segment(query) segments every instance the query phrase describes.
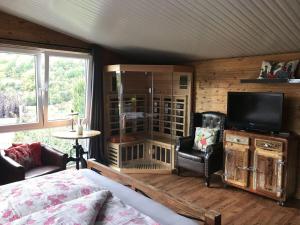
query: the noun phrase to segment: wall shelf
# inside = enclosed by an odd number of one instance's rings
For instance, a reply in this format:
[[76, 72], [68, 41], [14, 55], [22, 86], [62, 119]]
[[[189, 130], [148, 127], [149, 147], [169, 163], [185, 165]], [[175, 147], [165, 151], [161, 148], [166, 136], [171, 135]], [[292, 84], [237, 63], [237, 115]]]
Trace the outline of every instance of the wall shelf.
[[280, 83], [297, 84], [300, 84], [300, 79], [242, 79], [241, 78], [240, 83], [259, 83], [266, 84], [271, 83], [269, 84]]

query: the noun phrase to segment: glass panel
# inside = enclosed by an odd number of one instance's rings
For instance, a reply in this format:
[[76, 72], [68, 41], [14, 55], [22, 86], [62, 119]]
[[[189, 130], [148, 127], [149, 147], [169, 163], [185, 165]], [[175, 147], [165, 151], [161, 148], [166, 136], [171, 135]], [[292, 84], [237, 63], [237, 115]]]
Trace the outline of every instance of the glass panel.
[[[148, 83], [149, 75], [144, 73], [138, 72], [122, 72], [120, 73], [116, 73], [116, 82], [117, 86], [118, 98], [119, 128], [116, 124], [115, 126], [119, 129], [120, 146], [126, 145], [138, 146], [138, 149], [132, 148], [131, 147], [130, 152], [127, 148], [127, 160], [138, 160], [136, 151], [138, 150], [139, 160], [145, 157], [146, 151], [144, 148], [147, 139], [148, 133], [147, 131], [148, 127], [149, 114], [147, 105], [149, 93]], [[130, 161], [126, 165], [127, 169], [131, 167]]]
[[144, 144], [140, 144], [139, 147], [139, 158], [142, 158], [140, 159], [144, 158]]
[[156, 149], [156, 159], [159, 160], [160, 160], [161, 150], [160, 146], [159, 148], [158, 146]]
[[[113, 78], [112, 86], [116, 86], [116, 92], [108, 96], [109, 100], [109, 107], [110, 117], [109, 126], [111, 135], [115, 136], [113, 140], [119, 140], [119, 146], [121, 150], [123, 146], [132, 146], [132, 151], [130, 152], [126, 149], [126, 157], [122, 157], [127, 163], [120, 164], [129, 168], [137, 164], [127, 160], [141, 160], [142, 164], [149, 166], [146, 168], [158, 168], [158, 161], [162, 161], [167, 163], [164, 168], [171, 169], [173, 146], [176, 136], [182, 136], [183, 125], [179, 123], [177, 125], [174, 117], [176, 106], [179, 116], [178, 120], [183, 122], [183, 107], [184, 99], [176, 99], [177, 105], [174, 104], [173, 87], [173, 73], [131, 72], [124, 72], [110, 73]], [[138, 154], [136, 155], [135, 145], [138, 145]], [[164, 146], [163, 149], [158, 146]]]
[[126, 147], [121, 147], [122, 151], [122, 161], [126, 161], [127, 156], [126, 155]]
[[166, 162], [169, 163], [171, 162], [171, 153], [170, 149], [167, 149], [166, 154]]
[[161, 151], [161, 161], [165, 162], [165, 148], [162, 148]]
[[155, 152], [156, 146], [154, 145], [152, 145], [152, 159], [155, 159], [156, 158], [156, 154], [155, 156], [156, 152]]
[[154, 72], [153, 75], [153, 107], [153, 120], [152, 124], [153, 128], [151, 132], [152, 139], [156, 144], [155, 154], [154, 155], [156, 159], [153, 163], [159, 163], [156, 161], [168, 162], [164, 165], [164, 169], [171, 169], [171, 164], [172, 160], [171, 158], [172, 154], [169, 154], [171, 150], [169, 150], [165, 147], [171, 148], [173, 141], [174, 125], [174, 121], [173, 88], [173, 74], [170, 72]]
[[137, 158], [138, 152], [138, 146], [136, 145], [134, 145], [133, 150], [133, 160], [137, 159], [138, 157]]
[[67, 57], [49, 56], [49, 79], [48, 102], [48, 120], [51, 121], [55, 120], [70, 119], [69, 115], [71, 111], [78, 112], [80, 117], [85, 117], [86, 93], [86, 82], [88, 67], [87, 59], [73, 58]]
[[0, 55], [0, 125], [8, 125], [28, 123], [34, 123], [38, 122], [37, 90], [37, 84], [36, 79], [37, 75], [36, 66], [36, 57], [32, 55], [25, 54], [9, 53], [5, 53], [1, 52]]
[[132, 146], [128, 146], [127, 149], [127, 160], [132, 160]]

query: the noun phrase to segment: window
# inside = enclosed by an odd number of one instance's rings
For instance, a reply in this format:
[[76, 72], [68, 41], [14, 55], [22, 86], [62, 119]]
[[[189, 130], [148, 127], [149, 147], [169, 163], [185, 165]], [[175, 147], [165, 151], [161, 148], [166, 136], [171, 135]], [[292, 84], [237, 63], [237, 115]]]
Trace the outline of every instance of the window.
[[70, 111], [77, 112], [79, 117], [89, 121], [91, 98], [91, 77], [90, 75], [91, 59], [90, 55], [82, 53], [77, 53], [50, 51], [35, 51], [5, 48], [0, 48], [0, 132], [5, 132], [63, 126], [70, 124]]
[[0, 121], [0, 125], [15, 124], [30, 123], [34, 123], [38, 122], [37, 108], [36, 75], [36, 57], [33, 55], [28, 55], [12, 53], [0, 53]]

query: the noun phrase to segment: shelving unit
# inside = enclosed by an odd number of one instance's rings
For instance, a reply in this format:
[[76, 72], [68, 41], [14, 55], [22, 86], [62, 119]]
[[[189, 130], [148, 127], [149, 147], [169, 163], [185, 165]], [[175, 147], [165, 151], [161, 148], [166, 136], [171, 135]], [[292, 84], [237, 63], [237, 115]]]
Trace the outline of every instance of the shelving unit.
[[175, 159], [174, 155], [176, 139], [178, 137], [188, 135], [189, 127], [191, 104], [191, 98], [192, 76], [193, 68], [184, 66], [156, 65], [110, 65], [105, 68], [104, 73], [104, 80], [105, 106], [109, 109], [105, 115], [105, 140], [106, 156], [111, 166], [126, 173], [170, 173], [175, 167]]
[[153, 102], [153, 113], [154, 111], [153, 118], [153, 132], [157, 135], [162, 135], [168, 137], [172, 136], [173, 137], [187, 136], [186, 123], [187, 105], [187, 96], [166, 96], [160, 95], [162, 96], [155, 96]]
[[[109, 95], [107, 101], [109, 105], [109, 130], [110, 136], [120, 135], [120, 124], [119, 107], [119, 103], [118, 96], [116, 95]], [[144, 114], [146, 111], [146, 96], [144, 95], [125, 95], [123, 100], [124, 102], [124, 111], [130, 114], [130, 112], [136, 112], [139, 113], [135, 115]], [[146, 130], [146, 122], [145, 118], [132, 118], [127, 121], [126, 120], [125, 129], [125, 133], [128, 134], [139, 132], [142, 132]]]

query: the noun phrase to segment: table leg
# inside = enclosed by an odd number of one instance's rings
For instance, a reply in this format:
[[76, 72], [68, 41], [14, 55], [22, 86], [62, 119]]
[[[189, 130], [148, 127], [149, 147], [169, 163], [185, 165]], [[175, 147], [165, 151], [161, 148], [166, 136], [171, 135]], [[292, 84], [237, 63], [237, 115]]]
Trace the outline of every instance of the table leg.
[[76, 139], [74, 144], [73, 147], [74, 148], [76, 152], [76, 156], [75, 158], [70, 156], [68, 159], [68, 162], [73, 161], [77, 162], [76, 163], [76, 169], [79, 170], [80, 168], [80, 164], [81, 162], [81, 167], [83, 168], [87, 168], [87, 163], [84, 157], [82, 156], [85, 154], [87, 154], [88, 153], [84, 151], [83, 147], [79, 144], [78, 139]]
[[80, 156], [81, 154], [80, 153], [81, 147], [78, 142], [78, 138], [77, 140], [76, 138], [74, 147], [76, 151], [76, 169], [79, 170]]

